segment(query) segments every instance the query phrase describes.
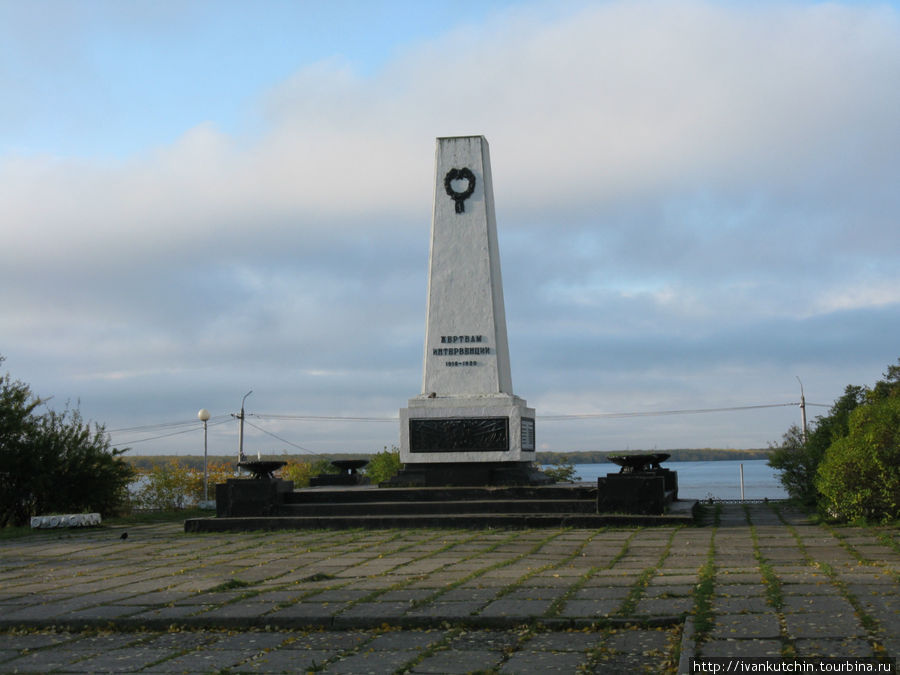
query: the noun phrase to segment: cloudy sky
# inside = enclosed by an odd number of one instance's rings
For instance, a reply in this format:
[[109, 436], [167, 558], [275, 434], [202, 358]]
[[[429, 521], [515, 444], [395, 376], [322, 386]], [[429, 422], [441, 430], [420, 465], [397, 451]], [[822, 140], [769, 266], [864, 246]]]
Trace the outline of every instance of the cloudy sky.
[[[900, 353], [900, 5], [862, 2], [529, 2], [457, 0], [453, 2], [82, 2], [0, 0], [0, 347], [5, 369], [59, 409], [69, 401], [136, 453], [203, 452], [197, 409], [211, 410], [210, 453], [231, 453], [238, 447], [235, 414], [248, 390], [245, 451], [377, 451], [398, 441], [397, 411], [420, 390], [435, 136], [483, 134], [490, 142], [514, 390], [538, 411], [538, 445], [553, 450], [767, 446], [800, 418], [797, 406], [674, 415], [604, 416], [783, 404], [800, 401], [799, 375], [809, 402], [831, 404], [847, 384], [873, 384]], [[575, 421], [539, 418], [586, 414]]]

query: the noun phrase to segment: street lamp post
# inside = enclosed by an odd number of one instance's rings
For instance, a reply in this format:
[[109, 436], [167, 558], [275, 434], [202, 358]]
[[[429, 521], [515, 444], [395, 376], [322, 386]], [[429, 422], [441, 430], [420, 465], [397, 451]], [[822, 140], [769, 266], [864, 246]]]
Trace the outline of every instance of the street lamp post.
[[806, 409], [805, 399], [802, 381], [800, 380], [799, 376], [795, 376], [800, 384], [801, 392], [800, 406], [801, 412], [802, 438], [805, 445], [808, 441]]
[[252, 390], [250, 390], [242, 397], [241, 409], [239, 417], [240, 422], [239, 433], [239, 446], [238, 461], [242, 463], [245, 459], [243, 449], [243, 439], [244, 419], [245, 415], [244, 408], [244, 403], [247, 397], [252, 394]]
[[207, 450], [207, 422], [210, 418], [210, 414], [208, 410], [204, 408], [198, 412], [198, 418], [203, 422], [204, 438], [204, 501], [208, 501], [209, 497], [208, 490], [208, 473]]

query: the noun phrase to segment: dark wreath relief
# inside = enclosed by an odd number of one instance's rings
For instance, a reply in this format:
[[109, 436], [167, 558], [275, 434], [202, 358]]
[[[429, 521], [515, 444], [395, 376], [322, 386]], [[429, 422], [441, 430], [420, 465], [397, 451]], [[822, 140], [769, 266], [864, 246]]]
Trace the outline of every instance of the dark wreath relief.
[[[464, 202], [473, 194], [476, 183], [476, 177], [470, 169], [465, 167], [461, 169], [452, 168], [445, 176], [444, 181], [445, 192], [455, 201], [455, 211], [457, 214], [465, 212]], [[464, 180], [468, 181], [467, 187], [463, 192], [458, 192], [453, 189], [452, 184], [453, 180]]]

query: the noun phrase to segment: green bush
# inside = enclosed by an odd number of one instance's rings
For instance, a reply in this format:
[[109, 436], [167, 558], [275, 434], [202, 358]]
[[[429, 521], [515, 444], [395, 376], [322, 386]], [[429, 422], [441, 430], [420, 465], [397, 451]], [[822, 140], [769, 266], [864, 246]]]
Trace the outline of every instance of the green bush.
[[811, 445], [804, 444], [802, 430], [796, 425], [792, 425], [784, 435], [780, 445], [773, 448], [768, 461], [769, 465], [780, 472], [779, 479], [785, 489], [790, 496], [807, 505], [815, 505], [818, 495], [815, 485], [816, 472], [826, 449], [817, 444]]
[[311, 478], [324, 473], [336, 473], [337, 469], [326, 459], [319, 459], [314, 461], [300, 461], [288, 460], [288, 462], [280, 471], [280, 477], [285, 480], [293, 481], [295, 489], [309, 486]]
[[52, 410], [39, 418], [38, 432], [33, 438], [33, 444], [42, 460], [43, 475], [41, 482], [44, 486], [42, 508], [36, 509], [34, 513], [95, 511], [107, 516], [116, 513], [127, 500], [128, 488], [134, 472], [121, 456], [127, 449], [110, 448], [109, 438], [102, 426], [89, 424], [83, 420], [78, 410], [69, 410], [59, 413]]
[[809, 506], [815, 505], [819, 499], [816, 478], [818, 468], [828, 449], [834, 441], [846, 435], [851, 412], [866, 400], [866, 389], [858, 386], [847, 386], [844, 395], [836, 401], [827, 415], [817, 417], [808, 433], [808, 439], [804, 444], [802, 430], [794, 424], [784, 435], [781, 444], [772, 449], [768, 464], [780, 472], [779, 479], [790, 496]]
[[818, 469], [816, 485], [822, 497], [821, 506], [828, 515], [845, 520], [861, 518], [873, 520], [888, 520], [900, 518], [900, 397], [894, 396], [861, 406], [850, 415], [849, 433], [832, 444]]
[[397, 474], [402, 468], [399, 450], [395, 445], [390, 450], [386, 447], [380, 452], [373, 455], [364, 470], [365, 474], [374, 485], [388, 480]]
[[780, 479], [790, 495], [811, 506], [817, 506], [831, 516], [846, 519], [864, 518], [877, 519], [896, 517], [898, 500], [898, 431], [894, 410], [900, 397], [900, 364], [889, 366], [881, 380], [872, 387], [848, 386], [826, 415], [817, 417], [804, 443], [801, 430], [795, 426], [785, 434], [781, 445], [773, 449], [768, 463], [781, 472]]
[[32, 394], [28, 385], [14, 380], [7, 374], [0, 378], [0, 527], [26, 525], [32, 515], [87, 511], [100, 513], [105, 516], [114, 514], [127, 500], [127, 490], [133, 471], [121, 456], [127, 449], [112, 449], [103, 427], [85, 422], [78, 411], [66, 409], [62, 414], [51, 410], [41, 415], [35, 412], [45, 403]]
[[148, 510], [179, 510], [185, 508], [188, 504], [194, 502], [189, 497], [190, 484], [190, 476], [188, 470], [175, 458], [165, 463], [155, 465], [148, 470], [141, 472], [140, 486], [134, 497], [134, 503], [138, 508]]
[[[182, 459], [172, 458], [165, 462], [157, 462], [147, 469], [142, 469], [138, 471], [140, 477], [139, 486], [133, 497], [133, 505], [140, 509], [162, 511], [180, 510], [198, 506], [200, 501], [204, 501], [204, 474], [202, 468], [193, 467]], [[226, 462], [209, 462], [207, 468], [209, 495], [210, 500], [215, 497], [215, 484], [224, 482], [235, 475], [234, 465]]]
[[553, 464], [540, 466], [541, 471], [556, 482], [570, 482], [575, 479], [576, 470], [573, 464], [568, 461], [561, 461]]

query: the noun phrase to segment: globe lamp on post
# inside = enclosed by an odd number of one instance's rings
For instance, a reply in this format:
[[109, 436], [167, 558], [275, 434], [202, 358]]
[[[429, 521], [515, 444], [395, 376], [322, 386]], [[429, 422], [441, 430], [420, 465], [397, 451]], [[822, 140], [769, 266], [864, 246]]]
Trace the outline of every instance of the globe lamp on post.
[[204, 436], [204, 501], [208, 501], [209, 496], [208, 493], [208, 474], [207, 451], [207, 422], [210, 418], [210, 414], [208, 410], [204, 408], [199, 411], [197, 415], [199, 420], [201, 420], [203, 424]]

